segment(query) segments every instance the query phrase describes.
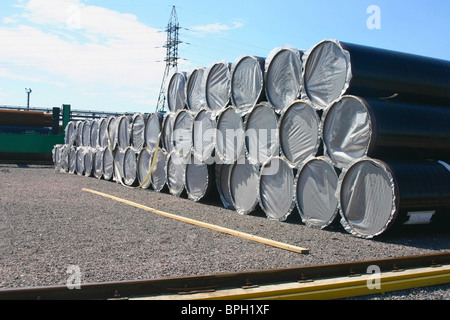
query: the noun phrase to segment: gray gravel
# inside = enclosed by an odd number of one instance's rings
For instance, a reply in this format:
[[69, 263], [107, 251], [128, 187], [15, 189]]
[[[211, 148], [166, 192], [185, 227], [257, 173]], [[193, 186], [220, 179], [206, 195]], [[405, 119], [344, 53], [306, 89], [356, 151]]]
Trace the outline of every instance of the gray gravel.
[[[443, 252], [450, 250], [450, 233], [420, 233], [405, 235], [392, 235], [374, 240], [359, 239], [347, 234], [338, 224], [326, 230], [316, 230], [308, 228], [301, 223], [298, 213], [294, 212], [285, 223], [267, 220], [261, 210], [247, 216], [240, 216], [235, 211], [224, 209], [216, 199], [209, 199], [207, 203], [195, 203], [185, 198], [178, 199], [166, 192], [158, 193], [148, 190], [138, 190], [126, 188], [116, 183], [67, 174], [58, 173], [50, 166], [32, 166], [0, 165], [0, 289], [38, 286], [65, 285], [69, 276], [68, 267], [79, 266], [83, 283], [91, 283], [161, 278], [272, 269], [386, 258]], [[309, 249], [310, 254], [298, 254], [166, 218], [82, 191], [84, 187], [123, 198], [157, 209]], [[450, 299], [450, 285], [445, 285], [361, 298], [366, 299], [406, 300], [411, 299]]]

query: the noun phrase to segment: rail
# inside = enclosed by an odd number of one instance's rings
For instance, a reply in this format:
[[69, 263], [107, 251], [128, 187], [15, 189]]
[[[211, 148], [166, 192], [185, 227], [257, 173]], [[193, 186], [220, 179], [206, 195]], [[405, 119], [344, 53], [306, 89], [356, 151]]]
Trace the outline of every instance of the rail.
[[[431, 285], [450, 283], [450, 252], [434, 254], [392, 258], [377, 260], [310, 266], [294, 268], [235, 273], [229, 274], [220, 274], [162, 279], [89, 284], [82, 284], [79, 290], [69, 290], [67, 286], [57, 286], [33, 288], [5, 289], [0, 291], [0, 300], [72, 300], [153, 299], [157, 300], [172, 299], [180, 300], [209, 299], [287, 299], [333, 299], [346, 298], [361, 295], [373, 294]], [[355, 291], [355, 284], [347, 284], [361, 276], [365, 285], [369, 269], [374, 266], [382, 273], [390, 274], [385, 287], [377, 291], [367, 289]], [[291, 283], [300, 284], [316, 283], [321, 289], [307, 296], [308, 288], [304, 284], [300, 291], [282, 290], [277, 287], [271, 290], [264, 290], [272, 286], [286, 285]], [[333, 283], [333, 295], [324, 286], [320, 287], [319, 283], [324, 280]], [[418, 273], [411, 273], [410, 270], [418, 270]], [[241, 291], [236, 295], [236, 289]]]

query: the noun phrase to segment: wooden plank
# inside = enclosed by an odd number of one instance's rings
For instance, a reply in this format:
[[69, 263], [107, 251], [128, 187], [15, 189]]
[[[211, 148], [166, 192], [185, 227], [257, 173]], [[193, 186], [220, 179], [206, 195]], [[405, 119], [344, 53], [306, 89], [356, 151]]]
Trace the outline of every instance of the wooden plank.
[[84, 188], [83, 191], [87, 192], [122, 203], [162, 216], [194, 225], [213, 230], [238, 237], [257, 242], [285, 250], [291, 251], [296, 253], [305, 254], [309, 253], [309, 249], [295, 246], [249, 234], [207, 223], [176, 215], [152, 208], [133, 202], [127, 200], [103, 193], [93, 190]]

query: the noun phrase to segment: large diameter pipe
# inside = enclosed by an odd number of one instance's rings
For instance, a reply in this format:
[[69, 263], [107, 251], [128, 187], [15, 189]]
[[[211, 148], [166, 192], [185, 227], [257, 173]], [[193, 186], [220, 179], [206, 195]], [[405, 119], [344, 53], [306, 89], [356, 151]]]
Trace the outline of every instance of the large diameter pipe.
[[65, 129], [65, 144], [72, 146], [74, 146], [76, 142], [77, 132], [77, 127], [76, 122], [72, 121], [70, 121], [67, 125]]
[[227, 209], [234, 209], [233, 203], [231, 195], [230, 186], [229, 182], [230, 174], [233, 164], [216, 164], [215, 169], [215, 173], [216, 187], [223, 205]]
[[164, 117], [163, 113], [152, 113], [146, 118], [145, 131], [145, 147], [149, 148], [152, 151], [156, 150], [156, 147], [159, 147], [161, 143], [160, 142], [159, 137], [161, 133]]
[[131, 146], [131, 133], [132, 119], [128, 116], [121, 116], [118, 120], [118, 133], [117, 138], [118, 146], [123, 150], [124, 150]]
[[238, 162], [231, 166], [229, 177], [229, 184], [230, 198], [236, 211], [242, 215], [246, 215], [255, 211], [259, 200], [258, 190], [259, 172], [259, 167], [250, 163], [245, 157], [238, 160]]
[[204, 108], [207, 108], [206, 98], [205, 93], [206, 95], [206, 79], [208, 72], [206, 68], [197, 68], [192, 71], [189, 77], [188, 81], [186, 85], [186, 102], [188, 109], [194, 112], [198, 111]]
[[0, 110], [0, 126], [11, 126], [34, 127], [52, 127], [53, 121], [53, 115], [44, 113], [43, 112], [29, 111], [5, 110]]
[[311, 157], [303, 162], [298, 171], [296, 179], [296, 204], [303, 223], [309, 227], [317, 229], [325, 229], [336, 221], [339, 215], [338, 211], [339, 205], [337, 195], [338, 176], [337, 171], [330, 161], [324, 157]]
[[295, 179], [293, 170], [286, 161], [279, 157], [273, 157], [266, 162], [261, 168], [258, 188], [259, 192], [259, 202], [260, 206], [270, 220], [280, 221], [284, 221], [288, 218], [295, 206], [294, 178]]
[[209, 165], [198, 159], [192, 154], [190, 160], [186, 165], [185, 174], [185, 186], [188, 198], [196, 202], [199, 202], [210, 194], [214, 186], [215, 181], [214, 178], [214, 165]]
[[221, 162], [225, 164], [234, 164], [245, 152], [245, 135], [244, 122], [239, 112], [232, 106], [228, 106], [219, 116], [217, 121], [216, 140], [216, 154]]
[[90, 145], [92, 148], [96, 148], [99, 147], [100, 141], [99, 133], [100, 127], [100, 121], [96, 119], [91, 122], [90, 137]]
[[111, 150], [115, 150], [117, 146], [118, 142], [118, 130], [119, 118], [117, 117], [111, 117], [108, 122], [107, 133], [107, 140], [108, 146]]
[[114, 169], [114, 178], [113, 178], [116, 183], [123, 183], [124, 171], [124, 162], [125, 150], [124, 150], [119, 147], [117, 147], [113, 154], [114, 156], [114, 161], [113, 165]]
[[145, 141], [145, 128], [146, 120], [144, 115], [142, 114], [136, 114], [132, 117], [131, 126], [131, 146], [132, 146], [138, 151], [139, 151], [144, 147]]
[[268, 102], [261, 102], [251, 109], [245, 118], [244, 126], [245, 130], [245, 145], [248, 159], [254, 164], [261, 165], [270, 158], [279, 155], [280, 151], [278, 129], [278, 116]]
[[357, 161], [342, 172], [338, 185], [340, 206], [341, 222], [345, 229], [354, 236], [365, 238], [373, 238], [383, 234], [411, 230], [415, 231], [422, 230], [430, 230], [435, 227], [449, 229], [450, 223], [450, 167], [445, 163], [438, 161], [408, 162], [390, 162], [369, 158], [364, 158]]
[[140, 185], [142, 189], [148, 189], [151, 185], [151, 181], [150, 177], [153, 157], [153, 153], [150, 149], [146, 148], [143, 148], [139, 153], [137, 160], [137, 174], [139, 185]]
[[305, 100], [296, 100], [289, 107], [284, 110], [280, 118], [278, 132], [280, 144], [280, 152], [284, 159], [294, 166], [300, 166], [308, 157], [318, 155], [321, 144], [321, 132], [322, 126], [320, 117], [310, 102]]
[[162, 148], [168, 153], [172, 152], [173, 146], [172, 142], [173, 136], [173, 129], [175, 117], [175, 115], [171, 113], [167, 113], [164, 117], [161, 130], [161, 140]]
[[114, 155], [113, 151], [109, 148], [105, 148], [103, 155], [103, 178], [105, 181], [109, 181], [113, 180], [114, 176]]
[[102, 148], [98, 147], [100, 148], [95, 149], [94, 154], [93, 174], [94, 177], [98, 179], [102, 179], [104, 174], [103, 161], [105, 150], [106, 149]]
[[192, 130], [194, 118], [192, 113], [187, 110], [180, 110], [175, 116], [173, 127], [172, 142], [172, 148], [179, 156], [186, 157], [191, 153], [192, 145]]
[[245, 114], [251, 110], [255, 105], [265, 100], [265, 88], [264, 84], [265, 82], [264, 78], [265, 74], [265, 58], [248, 55], [246, 55], [239, 58], [232, 64], [231, 73], [230, 96], [232, 104], [243, 114]]
[[58, 172], [64, 173], [69, 171], [69, 157], [70, 147], [67, 145], [55, 145], [53, 149], [52, 150], [52, 158], [54, 165], [55, 171]]
[[309, 98], [318, 109], [325, 109], [342, 95], [354, 95], [377, 98], [386, 97], [393, 97], [397, 100], [417, 103], [436, 104], [449, 106], [450, 96], [450, 61], [448, 61], [388, 50], [359, 45], [332, 40], [324, 40], [313, 47], [305, 63], [304, 76], [305, 90]]
[[186, 105], [186, 92], [187, 74], [184, 72], [178, 72], [173, 74], [169, 82], [167, 93], [167, 97], [168, 105], [170, 112], [176, 113], [180, 110], [184, 109]]
[[265, 74], [265, 88], [267, 100], [268, 100], [276, 111], [280, 112], [294, 102], [294, 101], [302, 98], [303, 90], [303, 79], [302, 75], [303, 65], [303, 57], [304, 53], [302, 50], [291, 48], [280, 47], [273, 50], [266, 59]]
[[215, 113], [219, 112], [225, 108], [230, 104], [231, 68], [231, 64], [227, 62], [216, 62], [212, 67], [208, 69], [205, 91], [206, 101], [207, 107]]
[[133, 147], [129, 147], [124, 151], [123, 166], [123, 181], [126, 186], [135, 186], [138, 180], [137, 177], [137, 161], [138, 153]]
[[91, 145], [91, 131], [92, 121], [90, 120], [86, 120], [82, 122], [81, 129], [81, 145], [85, 147], [90, 147]]
[[84, 153], [84, 162], [83, 160], [84, 168], [84, 176], [89, 177], [90, 177], [93, 175], [94, 163], [94, 156], [93, 149], [90, 147], [86, 147]]
[[418, 105], [375, 99], [365, 99], [354, 96], [344, 96], [335, 103], [330, 108], [324, 115], [323, 136], [325, 153], [337, 167], [342, 168], [354, 161], [365, 156], [384, 159], [436, 159], [450, 161], [450, 109], [443, 107]]
[[108, 132], [107, 134], [108, 126], [108, 121], [110, 120], [110, 116], [109, 118], [103, 118], [99, 120], [99, 139], [98, 144], [99, 142], [99, 147], [104, 148], [108, 147]]
[[176, 197], [181, 197], [181, 196], [185, 190], [185, 179], [186, 167], [189, 160], [185, 157], [180, 156], [174, 151], [172, 151], [167, 158], [166, 171], [167, 169], [167, 185], [171, 194]]
[[84, 158], [85, 151], [85, 147], [78, 147], [76, 151], [76, 174], [80, 176], [84, 175], [84, 167], [85, 156]]
[[197, 112], [194, 118], [192, 130], [192, 151], [195, 156], [202, 161], [209, 164], [212, 162], [216, 144], [215, 140], [216, 138], [217, 121], [216, 118], [211, 110], [204, 108]]
[[71, 146], [70, 149], [68, 156], [68, 172], [71, 174], [75, 174], [76, 172], [76, 165], [77, 153], [77, 149], [75, 146]]
[[154, 191], [159, 192], [163, 190], [167, 183], [167, 162], [168, 154], [165, 150], [161, 149], [159, 149], [157, 153], [157, 157], [156, 161], [155, 166], [151, 174], [151, 185]]

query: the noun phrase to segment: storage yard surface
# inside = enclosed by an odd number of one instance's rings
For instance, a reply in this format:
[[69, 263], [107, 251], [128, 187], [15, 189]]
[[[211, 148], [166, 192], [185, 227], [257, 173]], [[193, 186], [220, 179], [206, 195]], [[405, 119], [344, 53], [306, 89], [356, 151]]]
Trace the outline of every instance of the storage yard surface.
[[[162, 278], [273, 269], [368, 260], [444, 252], [450, 250], [450, 232], [419, 232], [407, 234], [393, 234], [370, 240], [357, 238], [344, 231], [340, 225], [334, 225], [324, 230], [311, 229], [303, 225], [297, 212], [293, 212], [286, 222], [269, 221], [261, 210], [244, 217], [232, 210], [224, 209], [219, 199], [207, 199], [200, 203], [196, 203], [184, 197], [178, 199], [167, 192], [158, 193], [148, 190], [126, 188], [116, 183], [68, 174], [56, 173], [52, 166], [25, 166], [0, 164], [0, 289], [38, 286], [65, 285], [70, 275], [67, 271], [75, 265], [80, 268], [83, 283], [113, 282], [118, 281]], [[174, 220], [83, 191], [83, 187], [131, 201], [166, 212], [296, 246], [310, 249], [308, 254], [296, 253]], [[425, 289], [416, 289], [407, 293], [386, 295], [390, 299], [450, 299], [450, 285]]]

